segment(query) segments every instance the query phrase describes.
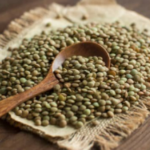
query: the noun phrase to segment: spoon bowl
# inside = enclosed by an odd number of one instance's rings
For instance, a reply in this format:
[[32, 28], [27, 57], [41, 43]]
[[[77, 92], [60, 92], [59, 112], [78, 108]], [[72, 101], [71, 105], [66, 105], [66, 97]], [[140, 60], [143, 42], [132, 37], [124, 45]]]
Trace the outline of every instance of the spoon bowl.
[[79, 43], [69, 46], [60, 52], [56, 57], [52, 64], [52, 72], [54, 72], [58, 67], [62, 65], [66, 58], [68, 58], [75, 55], [78, 56], [88, 57], [93, 56], [100, 56], [102, 57], [104, 62], [105, 62], [106, 67], [110, 68], [110, 59], [109, 55], [105, 49], [105, 48], [98, 44], [93, 42], [83, 42]]
[[100, 56], [102, 57], [105, 64], [109, 69], [110, 65], [110, 59], [109, 55], [105, 49], [100, 45], [93, 42], [80, 42], [82, 43], [75, 44], [68, 47], [61, 51], [56, 57], [52, 64], [49, 72], [44, 80], [32, 88], [24, 92], [10, 97], [1, 101], [0, 102], [0, 117], [7, 113], [15, 107], [24, 102], [38, 95], [51, 89], [57, 84], [59, 83], [58, 79], [55, 77], [54, 72], [58, 67], [62, 65], [66, 58], [68, 58], [75, 55], [78, 56], [80, 56], [78, 55], [86, 57], [93, 56]]

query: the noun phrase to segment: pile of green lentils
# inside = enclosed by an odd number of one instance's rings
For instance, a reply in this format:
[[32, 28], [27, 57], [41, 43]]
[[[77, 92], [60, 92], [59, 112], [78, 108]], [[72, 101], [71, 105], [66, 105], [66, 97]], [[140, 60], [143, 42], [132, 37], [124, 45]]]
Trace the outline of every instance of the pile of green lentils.
[[111, 58], [111, 65], [110, 69], [107, 68], [101, 57], [94, 56], [90, 57], [74, 56], [65, 60], [62, 66], [58, 68], [55, 72], [56, 77], [60, 80], [60, 84], [56, 85], [53, 90], [49, 91], [23, 103], [14, 109], [15, 114], [23, 118], [33, 121], [38, 126], [43, 126], [54, 125], [60, 127], [64, 127], [68, 125], [78, 129], [91, 120], [91, 125], [97, 125], [95, 118], [108, 118], [113, 116], [118, 113], [126, 113], [131, 106], [138, 105], [140, 97], [150, 95], [149, 90], [148, 92], [150, 77], [150, 40], [150, 36], [148, 36], [147, 30], [140, 32], [133, 23], [130, 27], [123, 27], [117, 22], [114, 23], [101, 25], [92, 23], [87, 25], [75, 25], [67, 27], [64, 29], [53, 30], [48, 33], [43, 32], [39, 35], [35, 35], [32, 39], [24, 39], [18, 48], [9, 49], [12, 53], [10, 57], [4, 59], [0, 64], [0, 100], [4, 99], [12, 95], [26, 91], [40, 82], [45, 78], [56, 55], [64, 48], [75, 43], [86, 41], [90, 41], [98, 43], [105, 47], [109, 53]]

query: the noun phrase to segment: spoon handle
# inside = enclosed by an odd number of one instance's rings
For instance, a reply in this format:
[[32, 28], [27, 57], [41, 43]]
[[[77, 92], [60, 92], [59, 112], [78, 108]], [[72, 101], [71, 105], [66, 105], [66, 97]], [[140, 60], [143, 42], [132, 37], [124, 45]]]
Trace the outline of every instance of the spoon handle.
[[54, 75], [44, 79], [41, 83], [26, 91], [22, 93], [12, 96], [1, 101], [0, 102], [0, 117], [7, 113], [15, 107], [23, 102], [24, 102], [34, 97], [35, 96], [47, 91], [53, 88], [58, 82], [58, 81], [55, 77]]

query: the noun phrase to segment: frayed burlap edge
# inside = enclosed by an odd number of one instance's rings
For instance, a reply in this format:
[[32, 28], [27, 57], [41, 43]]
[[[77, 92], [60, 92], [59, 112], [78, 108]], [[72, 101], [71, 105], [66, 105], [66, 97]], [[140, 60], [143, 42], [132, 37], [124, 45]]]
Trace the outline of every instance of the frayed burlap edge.
[[[96, 142], [101, 148], [101, 150], [109, 150], [118, 146], [122, 139], [126, 138], [129, 135], [143, 123], [147, 116], [148, 116], [149, 112], [147, 108], [150, 108], [150, 103], [149, 98], [145, 98], [139, 105], [135, 107], [130, 109], [127, 114], [123, 114], [117, 115], [114, 118], [110, 119], [99, 119], [99, 125], [95, 127], [92, 128], [88, 125], [83, 127], [83, 128], [67, 137], [63, 138], [53, 138], [49, 135], [47, 135], [44, 133], [38, 130], [34, 130], [34, 129], [26, 125], [24, 125], [20, 122], [16, 122], [15, 120], [10, 117], [12, 116], [8, 114], [6, 118], [5, 119], [12, 124], [12, 125], [28, 131], [30, 131], [37, 134], [42, 137], [59, 145], [59, 147], [65, 148], [71, 150], [82, 150], [80, 149], [89, 150]], [[11, 40], [15, 38], [26, 28], [27, 28], [41, 18], [42, 18], [49, 13], [49, 9], [40, 8], [36, 9], [26, 13], [19, 19], [17, 19], [11, 23], [8, 27], [0, 37], [0, 47], [1, 49], [7, 45], [10, 41]]]
[[35, 9], [25, 13], [18, 19], [16, 19], [9, 24], [8, 29], [7, 29], [2, 33], [4, 34], [0, 34], [0, 48], [1, 48], [5, 47], [8, 43], [9, 42], [13, 39], [17, 37], [19, 33], [20, 34], [25, 28], [27, 28], [41, 18], [42, 18], [50, 12], [44, 8], [37, 8]]
[[87, 150], [91, 149], [94, 144], [98, 144], [101, 149], [102, 150], [110, 150], [118, 146], [122, 139], [127, 138], [133, 131], [139, 127], [139, 125], [143, 123], [147, 116], [148, 116], [149, 112], [146, 107], [141, 101], [140, 104], [130, 109], [127, 114], [120, 114], [111, 119], [100, 119], [98, 120], [99, 122], [98, 126], [91, 128], [90, 126], [86, 126], [79, 131], [71, 135], [69, 138], [58, 142], [58, 145], [62, 147], [66, 148], [70, 150]]
[[146, 103], [146, 105], [150, 107], [149, 103], [149, 98], [145, 98], [145, 99], [140, 101], [139, 105], [135, 106], [129, 110], [126, 114], [119, 114], [114, 117], [110, 119], [98, 119], [99, 123], [96, 127], [92, 127], [91, 128], [90, 123], [85, 126], [79, 130], [72, 134], [67, 137], [63, 138], [57, 137], [53, 138], [49, 135], [47, 135], [41, 131], [32, 128], [19, 122], [17, 122], [13, 119], [12, 119], [10, 115], [7, 115], [6, 120], [12, 125], [21, 129], [32, 132], [38, 135], [43, 138], [47, 139], [47, 140], [52, 142], [58, 144], [59, 147], [64, 148], [70, 150], [90, 150], [96, 143], [101, 149], [102, 150], [110, 150], [117, 147], [124, 138], [126, 138], [136, 129], [143, 123], [149, 114], [147, 107], [143, 104]]

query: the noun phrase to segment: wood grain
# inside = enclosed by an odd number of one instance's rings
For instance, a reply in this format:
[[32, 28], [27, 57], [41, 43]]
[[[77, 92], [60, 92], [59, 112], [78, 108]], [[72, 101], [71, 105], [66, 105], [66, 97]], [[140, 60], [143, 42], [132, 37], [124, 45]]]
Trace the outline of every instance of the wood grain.
[[29, 10], [34, 8], [37, 7], [46, 7], [50, 4], [55, 2], [56, 3], [57, 3], [65, 5], [71, 5], [75, 4], [80, 0], [0, 0], [0, 32], [2, 32], [10, 22], [12, 20], [16, 18], [21, 16], [25, 11], [29, 11]]
[[[0, 150], [58, 150], [58, 147], [35, 135], [24, 131], [21, 131], [9, 125], [7, 122], [0, 120]], [[1, 34], [2, 32], [6, 27], [10, 21], [17, 17], [18, 17], [23, 14], [23, 12], [27, 11], [35, 7], [40, 6], [45, 6], [46, 8], [47, 4], [49, 4], [53, 2], [56, 2], [65, 5], [71, 5], [75, 4], [78, 0], [0, 0], [0, 30]], [[150, 150], [150, 116], [141, 127], [131, 134], [128, 138], [124, 140], [116, 150]], [[145, 16], [150, 18], [150, 13], [149, 8], [150, 4], [150, 0], [117, 0], [120, 4], [129, 9], [132, 10], [136, 11]], [[100, 149], [96, 146], [91, 150], [98, 150]]]

